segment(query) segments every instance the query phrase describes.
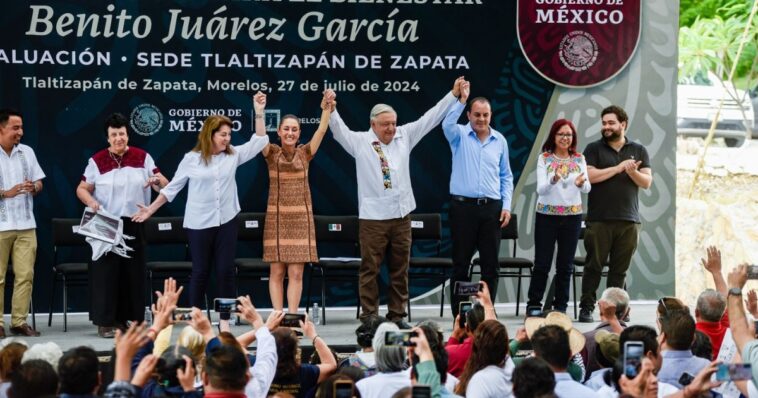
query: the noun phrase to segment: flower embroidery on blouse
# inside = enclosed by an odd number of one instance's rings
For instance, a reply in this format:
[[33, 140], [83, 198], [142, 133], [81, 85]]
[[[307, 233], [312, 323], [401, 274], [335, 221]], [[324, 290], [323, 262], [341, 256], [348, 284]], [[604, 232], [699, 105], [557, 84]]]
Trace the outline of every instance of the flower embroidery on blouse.
[[389, 165], [387, 160], [384, 154], [379, 141], [372, 142], [372, 146], [375, 151], [379, 156], [380, 164], [383, 180], [384, 189], [392, 189], [392, 184]]

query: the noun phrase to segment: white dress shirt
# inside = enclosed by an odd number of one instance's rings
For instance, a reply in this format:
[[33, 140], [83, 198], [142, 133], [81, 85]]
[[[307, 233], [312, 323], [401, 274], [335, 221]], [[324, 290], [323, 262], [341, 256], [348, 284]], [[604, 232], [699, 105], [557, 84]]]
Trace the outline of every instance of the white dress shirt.
[[512, 376], [515, 369], [515, 364], [509, 356], [503, 367], [492, 365], [486, 367], [473, 374], [467, 386], [465, 396], [468, 397], [491, 398], [503, 398], [512, 397]]
[[[332, 113], [329, 124], [335, 139], [356, 161], [356, 171], [358, 183], [359, 218], [370, 220], [386, 220], [404, 217], [416, 208], [416, 204], [411, 185], [409, 166], [409, 156], [411, 151], [420, 141], [427, 134], [443, 120], [448, 109], [457, 99], [449, 92], [445, 97], [416, 121], [398, 127], [392, 141], [387, 145], [382, 143], [373, 130], [358, 132], [350, 131], [336, 110]], [[388, 164], [392, 188], [385, 188], [384, 179], [380, 157], [374, 147], [375, 142], [379, 145]]]
[[[31, 147], [23, 144], [17, 144], [12, 150], [9, 156], [5, 150], [0, 149], [0, 190], [10, 190], [14, 186], [27, 180], [34, 182], [43, 179], [45, 175], [38, 162], [35, 154]], [[22, 193], [12, 198], [0, 198], [0, 231], [14, 231], [32, 229], [37, 228], [33, 212], [33, 198], [31, 193]]]
[[372, 376], [361, 379], [355, 385], [363, 398], [390, 398], [400, 389], [411, 386], [410, 369], [401, 371], [382, 373], [378, 373]]
[[254, 134], [248, 142], [237, 147], [233, 147], [233, 154], [222, 152], [211, 157], [211, 161], [206, 165], [203, 161], [199, 152], [192, 151], [187, 153], [181, 161], [171, 182], [160, 191], [170, 203], [189, 181], [188, 194], [183, 224], [186, 229], [201, 229], [217, 227], [233, 219], [239, 213], [240, 209], [235, 176], [237, 167], [250, 160], [260, 152], [269, 142], [269, 136], [259, 136]]
[[82, 178], [87, 184], [94, 185], [93, 196], [103, 209], [110, 213], [119, 217], [131, 217], [139, 210], [137, 205], [149, 205], [152, 188], [144, 186], [149, 178], [160, 172], [156, 166], [152, 157], [143, 150], [135, 147], [130, 147], [120, 158], [120, 163], [109, 153], [108, 149], [102, 150], [89, 159]]

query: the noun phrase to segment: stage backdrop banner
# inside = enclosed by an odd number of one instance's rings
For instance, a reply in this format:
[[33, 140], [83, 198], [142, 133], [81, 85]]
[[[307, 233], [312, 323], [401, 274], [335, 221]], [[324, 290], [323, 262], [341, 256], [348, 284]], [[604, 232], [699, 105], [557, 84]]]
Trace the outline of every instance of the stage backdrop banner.
[[[35, 198], [39, 244], [35, 296], [38, 302], [47, 302], [51, 293], [46, 287], [51, 283], [52, 247], [50, 220], [54, 217], [77, 217], [83, 207], [74, 194], [89, 157], [107, 146], [103, 122], [111, 112], [121, 112], [129, 118], [130, 145], [149, 151], [166, 177], [172, 177], [182, 156], [193, 147], [203, 120], [210, 114], [224, 114], [234, 121], [233, 145], [247, 141], [253, 132], [252, 95], [259, 90], [269, 95], [265, 118], [272, 142], [277, 142], [276, 127], [283, 114], [297, 114], [303, 126], [302, 143], [307, 142], [319, 124], [321, 91], [329, 87], [337, 92], [338, 109], [350, 128], [357, 131], [369, 129], [369, 109], [379, 101], [396, 108], [400, 125], [415, 120], [451, 90], [455, 77], [464, 76], [472, 82], [472, 95], [491, 98], [494, 125], [509, 141], [511, 166], [517, 181], [524, 170], [556, 87], [530, 66], [520, 49], [525, 35], [517, 26], [517, 2], [493, 0], [299, 1], [162, 1], [105, 2], [47, 1], [9, 3], [0, 17], [3, 42], [0, 46], [0, 105], [17, 108], [24, 113], [24, 143], [33, 147], [47, 176], [43, 193]], [[450, 148], [438, 126], [416, 148], [411, 157], [412, 182], [419, 212], [437, 212], [443, 215], [442, 255], [449, 255], [450, 242], [447, 221], [451, 159]], [[354, 161], [328, 134], [309, 171], [315, 214], [357, 214], [357, 191]], [[238, 169], [237, 180], [242, 211], [265, 212], [269, 179], [264, 161], [258, 157]], [[355, 283], [330, 286], [330, 305], [354, 303]], [[266, 284], [240, 283], [241, 293], [253, 293], [262, 306], [268, 303]], [[184, 215], [185, 192], [158, 212], [157, 216]], [[412, 281], [412, 296], [420, 296], [437, 286], [437, 281]], [[72, 310], [87, 310], [86, 289], [68, 300]], [[183, 250], [151, 250], [151, 259], [185, 255]], [[414, 255], [436, 254], [436, 244], [429, 242], [414, 247]], [[240, 242], [239, 256], [260, 254], [260, 248]], [[436, 294], [419, 301], [435, 302]], [[323, 255], [330, 255], [330, 248], [320, 248]], [[60, 309], [61, 299], [55, 298], [55, 309]], [[594, 109], [601, 106], [587, 101], [586, 105]], [[528, 233], [521, 240], [532, 240]]]

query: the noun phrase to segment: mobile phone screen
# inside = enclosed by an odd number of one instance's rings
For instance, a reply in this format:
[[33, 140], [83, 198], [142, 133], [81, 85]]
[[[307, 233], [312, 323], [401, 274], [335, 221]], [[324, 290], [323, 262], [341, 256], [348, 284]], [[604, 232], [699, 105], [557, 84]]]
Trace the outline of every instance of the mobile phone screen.
[[430, 386], [422, 385], [416, 385], [412, 387], [412, 398], [431, 398], [431, 388]]
[[752, 378], [751, 364], [747, 363], [740, 363], [736, 364], [733, 363], [729, 364], [722, 364], [718, 365], [716, 373], [716, 381], [730, 381], [747, 380]]
[[466, 317], [466, 313], [473, 308], [473, 303], [468, 301], [465, 302], [460, 302], [459, 305], [459, 325], [462, 329], [463, 328], [465, 327]]
[[214, 301], [214, 311], [220, 313], [224, 313], [239, 312], [238, 307], [237, 307], [240, 303], [239, 301], [233, 298], [216, 298]]
[[300, 321], [305, 322], [305, 314], [300, 314], [286, 313], [280, 324], [280, 325], [286, 327], [300, 327]]
[[624, 345], [624, 373], [629, 379], [636, 377], [638, 373], [644, 353], [644, 346], [642, 342], [636, 341], [627, 341]]
[[417, 333], [409, 330], [400, 330], [398, 331], [387, 331], [385, 334], [385, 345], [392, 346], [414, 346], [410, 339], [417, 336]]
[[456, 295], [463, 296], [472, 296], [477, 294], [481, 289], [481, 285], [477, 282], [473, 282], [457, 281], [455, 285], [455, 289], [454, 290]]

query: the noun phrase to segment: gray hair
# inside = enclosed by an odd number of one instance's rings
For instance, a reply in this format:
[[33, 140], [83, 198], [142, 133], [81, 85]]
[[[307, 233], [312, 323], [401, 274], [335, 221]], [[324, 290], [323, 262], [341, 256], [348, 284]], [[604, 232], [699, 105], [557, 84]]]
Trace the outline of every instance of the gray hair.
[[379, 114], [386, 113], [396, 113], [395, 111], [390, 105], [379, 103], [374, 106], [371, 110], [370, 115], [370, 121], [374, 121]]
[[698, 296], [696, 307], [699, 317], [708, 322], [719, 322], [725, 311], [727, 303], [724, 297], [718, 292], [712, 289], [707, 289]]
[[376, 369], [380, 372], [395, 372], [405, 370], [406, 351], [404, 347], [398, 346], [385, 346], [385, 333], [389, 331], [396, 331], [400, 330], [397, 325], [391, 322], [384, 322], [377, 329], [372, 342], [372, 346], [375, 352]]
[[38, 343], [33, 345], [28, 349], [24, 353], [21, 360], [22, 364], [32, 360], [42, 360], [50, 364], [57, 373], [58, 365], [60, 358], [64, 355], [61, 349], [55, 342], [49, 342], [45, 343]]
[[601, 296], [601, 299], [611, 304], [615, 305], [616, 309], [616, 314], [619, 319], [623, 317], [627, 310], [629, 306], [630, 297], [626, 291], [620, 288], [616, 287], [612, 287], [604, 290]]

